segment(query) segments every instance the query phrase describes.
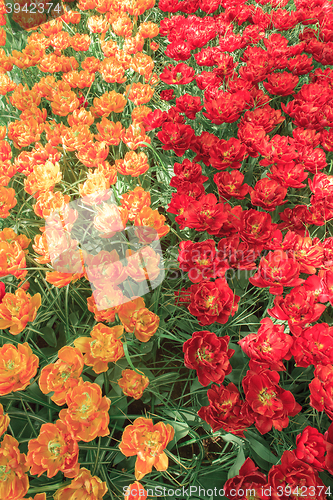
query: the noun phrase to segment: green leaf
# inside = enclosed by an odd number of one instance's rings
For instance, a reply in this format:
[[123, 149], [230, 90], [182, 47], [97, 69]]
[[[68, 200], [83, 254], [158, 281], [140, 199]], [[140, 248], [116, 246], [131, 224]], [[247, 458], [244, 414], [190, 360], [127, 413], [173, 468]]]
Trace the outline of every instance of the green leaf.
[[249, 443], [251, 448], [263, 459], [268, 462], [275, 464], [279, 461], [279, 457], [275, 456], [269, 449], [268, 445], [267, 443], [267, 447], [262, 444], [257, 440], [251, 436], [246, 433], [245, 432], [246, 439], [247, 439]]
[[232, 478], [237, 475], [238, 475], [240, 469], [244, 463], [245, 461], [245, 456], [242, 446], [239, 450], [237, 457], [232, 467], [229, 469], [228, 474], [228, 479]]
[[72, 312], [69, 316], [69, 319], [72, 325], [76, 326], [79, 322], [78, 316], [76, 312]]
[[39, 331], [43, 338], [47, 343], [49, 345], [52, 347], [56, 347], [57, 345], [57, 339], [55, 333], [53, 329], [47, 326], [42, 328]]

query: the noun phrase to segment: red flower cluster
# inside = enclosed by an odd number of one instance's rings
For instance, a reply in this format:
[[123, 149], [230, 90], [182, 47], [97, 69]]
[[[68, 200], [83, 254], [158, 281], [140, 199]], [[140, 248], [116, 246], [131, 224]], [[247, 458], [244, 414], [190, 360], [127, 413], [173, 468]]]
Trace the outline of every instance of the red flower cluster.
[[[200, 409], [199, 414], [214, 430], [221, 429], [242, 436], [245, 429], [253, 423], [262, 435], [274, 428], [281, 431], [301, 409], [291, 392], [284, 388], [278, 372], [286, 370], [286, 362], [301, 367], [314, 366], [314, 378], [309, 386], [311, 407], [326, 413], [333, 421], [333, 392], [331, 379], [333, 372], [332, 327], [320, 321], [328, 304], [333, 305], [333, 241], [327, 228], [333, 217], [333, 176], [325, 172], [333, 147], [333, 73], [331, 68], [314, 68], [313, 62], [332, 66], [333, 6], [324, 0], [295, 0], [295, 10], [283, 9], [288, 1], [260, 0], [258, 5], [228, 0], [159, 0], [160, 9], [171, 14], [160, 22], [160, 34], [169, 40], [165, 53], [170, 59], [161, 76], [164, 91], [170, 98], [177, 85], [177, 97], [166, 112], [152, 112], [146, 119], [150, 130], [156, 129], [163, 148], [184, 157], [175, 164], [171, 187], [175, 188], [168, 211], [186, 234], [179, 246], [178, 265], [192, 283], [175, 294], [180, 305], [186, 307], [201, 325], [226, 324], [237, 312], [242, 300], [232, 291], [235, 282], [229, 277], [232, 271], [238, 280], [243, 270], [254, 271], [249, 279], [250, 287], [264, 289], [275, 297], [266, 310], [268, 317], [264, 317], [257, 333], [252, 332], [237, 342], [249, 359], [249, 369], [242, 381], [243, 397], [233, 384], [213, 386], [208, 390], [209, 405]], [[228, 481], [227, 497], [234, 498], [229, 489], [253, 485], [272, 486], [274, 493], [267, 496], [274, 500], [280, 498], [278, 487], [290, 489], [301, 484], [313, 489], [322, 484], [314, 468], [332, 466], [333, 447], [332, 430], [324, 437], [317, 431], [307, 428], [297, 440], [297, 451], [284, 453], [280, 465], [272, 467], [267, 479], [247, 460], [237, 477]], [[207, 331], [196, 332], [184, 344], [185, 366], [196, 369], [200, 384], [206, 385], [210, 382], [222, 384], [230, 369], [226, 338]], [[282, 32], [301, 26], [295, 41]], [[287, 135], [278, 135], [284, 133], [286, 116], [290, 116]], [[191, 92], [182, 87], [192, 82]], [[205, 130], [207, 121], [211, 123], [210, 131]]]
[[217, 337], [214, 333], [207, 331], [193, 332], [192, 338], [186, 341], [183, 346], [184, 358], [184, 363], [187, 368], [196, 369], [198, 378], [201, 385], [206, 386], [211, 382], [221, 384], [226, 376], [231, 372], [232, 368], [229, 362], [230, 357], [236, 352], [232, 349], [228, 349], [228, 345], [230, 338], [229, 336], [221, 337]]

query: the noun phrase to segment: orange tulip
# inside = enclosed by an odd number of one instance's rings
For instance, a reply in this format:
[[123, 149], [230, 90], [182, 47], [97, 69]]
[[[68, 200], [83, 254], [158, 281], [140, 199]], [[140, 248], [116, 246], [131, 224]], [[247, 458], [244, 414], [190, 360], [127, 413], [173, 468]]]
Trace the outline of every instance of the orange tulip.
[[[156, 72], [152, 74], [152, 75], [147, 78], [145, 76], [145, 82], [150, 84], [149, 85], [152, 87], [156, 86], [160, 81], [160, 79]], [[151, 50], [157, 50], [158, 46], [154, 49]], [[155, 42], [151, 42], [152, 45]]]
[[9, 332], [14, 335], [21, 333], [25, 328], [28, 322], [32, 322], [36, 319], [37, 312], [41, 304], [41, 295], [38, 293], [32, 297], [21, 288], [16, 290], [15, 294], [11, 293], [6, 293], [0, 305], [0, 330], [9, 328]]
[[110, 327], [105, 326], [101, 322], [94, 326], [94, 327], [90, 333], [90, 337], [80, 337], [74, 340], [74, 345], [84, 354], [83, 358], [86, 365], [92, 367], [93, 371], [97, 374], [108, 371], [108, 363], [112, 362], [114, 363], [124, 356], [123, 344], [120, 338], [123, 335], [124, 327], [121, 325]]
[[119, 231], [123, 231], [125, 229], [128, 219], [128, 213], [127, 209], [122, 207], [118, 207], [113, 204], [108, 204], [104, 203], [102, 207], [98, 207], [98, 212], [94, 218], [94, 226], [97, 230], [102, 232], [101, 237], [106, 238], [110, 238]]
[[78, 384], [84, 365], [83, 356], [79, 350], [70, 346], [65, 346], [58, 351], [58, 360], [54, 363], [48, 365], [42, 368], [41, 374], [39, 380], [39, 387], [43, 394], [54, 393], [51, 397], [51, 400], [60, 406], [65, 404], [67, 392]]
[[77, 124], [79, 125], [73, 125], [72, 127], [63, 129], [61, 136], [62, 141], [65, 148], [69, 151], [74, 151], [83, 147], [92, 142], [93, 138], [93, 134], [91, 133], [88, 125]]
[[109, 420], [109, 413], [110, 401], [106, 396], [102, 397], [102, 390], [98, 384], [89, 382], [83, 382], [81, 379], [78, 385], [66, 393], [66, 403], [68, 408], [61, 410], [59, 414], [60, 419], [69, 427], [78, 441], [90, 442], [98, 436], [107, 436], [110, 432], [108, 428]]
[[7, 177], [9, 182], [10, 179], [16, 174], [17, 170], [16, 165], [11, 163], [10, 159], [5, 161], [0, 161], [0, 175]]
[[127, 332], [134, 332], [136, 338], [143, 342], [147, 342], [156, 332], [158, 328], [160, 320], [158, 316], [145, 307], [144, 300], [140, 297], [119, 306], [118, 311], [118, 316], [124, 327]]
[[129, 485], [125, 493], [125, 495], [124, 500], [146, 500], [148, 494], [141, 484], [139, 482], [135, 481], [135, 482]]
[[142, 51], [144, 44], [145, 40], [140, 33], [138, 33], [133, 37], [127, 37], [124, 42], [123, 47], [123, 49], [126, 53], [130, 54], [134, 54], [137, 52]]
[[149, 386], [149, 381], [148, 377], [139, 374], [133, 370], [127, 369], [122, 371], [122, 378], [119, 379], [118, 382], [119, 387], [122, 389], [124, 394], [137, 400], [141, 398], [145, 389]]
[[[154, 41], [151, 41], [150, 45], [150, 49], [155, 52], [156, 51], [157, 51], [160, 45]], [[153, 85], [153, 83], [150, 84]]]
[[87, 23], [87, 25], [89, 29], [92, 33], [103, 33], [107, 32], [110, 26], [108, 22], [104, 17], [100, 16], [89, 16]]
[[98, 71], [100, 64], [100, 60], [92, 56], [93, 57], [87, 57], [82, 61], [81, 65], [82, 69], [87, 70], [91, 73], [94, 73]]
[[0, 160], [4, 162], [4, 161], [9, 160], [12, 158], [12, 153], [10, 144], [5, 140], [1, 140], [0, 143]]
[[99, 72], [101, 73], [103, 80], [109, 83], [124, 83], [127, 79], [123, 65], [114, 57], [106, 57], [100, 64]]
[[54, 121], [49, 121], [51, 122], [46, 122], [44, 126], [45, 127], [46, 137], [47, 141], [53, 146], [57, 146], [60, 143], [62, 143], [62, 139], [63, 135], [67, 132], [67, 127], [62, 123], [57, 123]]
[[20, 120], [14, 121], [9, 123], [8, 128], [8, 138], [13, 141], [15, 147], [18, 149], [29, 146], [30, 144], [40, 140], [40, 137], [44, 129], [44, 124], [39, 124], [33, 117], [28, 120]]
[[79, 448], [77, 442], [65, 424], [60, 419], [53, 423], [46, 423], [41, 426], [39, 436], [35, 439], [31, 439], [28, 444], [28, 451], [26, 464], [30, 467], [30, 474], [39, 476], [47, 471], [47, 477], [50, 478], [56, 475], [59, 471], [63, 473], [65, 477], [71, 478], [77, 476], [80, 467], [78, 461]]
[[134, 316], [135, 312], [140, 309], [145, 308], [145, 303], [143, 297], [137, 297], [137, 298], [122, 304], [118, 308], [117, 313], [120, 320], [124, 327], [125, 331], [130, 333], [134, 332], [136, 320]]
[[151, 247], [145, 246], [135, 253], [131, 254], [127, 250], [127, 259], [128, 263], [126, 269], [129, 276], [137, 282], [141, 282], [146, 280], [153, 281], [159, 276], [160, 270], [159, 266], [160, 260], [160, 255], [155, 252]]
[[159, 26], [155, 23], [148, 21], [150, 22], [145, 22], [141, 23], [139, 28], [139, 32], [143, 38], [153, 38], [159, 35]]
[[79, 24], [81, 19], [81, 15], [80, 12], [76, 11], [66, 10], [64, 14], [61, 17], [61, 19], [67, 23], [78, 24]]
[[17, 84], [12, 81], [7, 75], [2, 73], [1, 75], [0, 73], [0, 95], [5, 95], [9, 92], [10, 92], [16, 88]]
[[67, 82], [70, 86], [72, 88], [78, 88], [82, 89], [91, 86], [95, 79], [95, 75], [90, 73], [86, 70], [80, 71], [75, 71], [77, 70], [73, 71], [70, 71], [67, 73], [63, 75], [63, 80]]
[[0, 140], [4, 140], [6, 136], [7, 131], [7, 127], [4, 125], [5, 126], [0, 126]]
[[28, 89], [27, 85], [23, 86], [21, 83], [16, 88], [11, 97], [10, 96], [10, 101], [12, 105], [22, 111], [30, 108], [35, 106], [39, 106], [41, 101], [41, 97], [36, 91]]
[[68, 123], [71, 127], [77, 125], [81, 124], [89, 126], [93, 124], [95, 119], [94, 118], [90, 111], [87, 111], [84, 107], [73, 111], [73, 113], [67, 116], [67, 119]]
[[131, 117], [133, 122], [137, 122], [139, 123], [143, 121], [152, 110], [152, 109], [144, 105], [140, 105], [142, 106], [135, 107], [132, 112]]
[[28, 58], [29, 62], [29, 67], [37, 65], [42, 57], [43, 57], [45, 53], [45, 49], [42, 44], [39, 44], [33, 43], [30, 45], [28, 44], [23, 50], [22, 52], [24, 56]]
[[147, 308], [142, 308], [135, 312], [133, 320], [135, 321], [135, 327], [134, 334], [136, 338], [142, 342], [148, 342], [150, 339], [156, 332], [158, 328], [160, 319], [159, 317]]
[[148, 158], [146, 154], [142, 152], [138, 153], [138, 154], [133, 151], [126, 153], [124, 159], [116, 160], [116, 167], [118, 172], [123, 175], [130, 175], [133, 177], [137, 177], [148, 171], [149, 167]]
[[157, 471], [165, 471], [168, 467], [168, 458], [164, 451], [167, 445], [174, 438], [174, 430], [171, 425], [160, 422], [154, 425], [152, 420], [143, 417], [139, 417], [134, 421], [133, 425], [128, 425], [125, 429], [122, 436], [122, 440], [119, 446], [120, 451], [127, 457], [137, 455], [135, 466], [135, 477], [138, 482], [141, 479], [148, 473], [152, 471], [153, 465]]
[[56, 491], [54, 495], [54, 500], [74, 500], [78, 499], [83, 500], [102, 500], [102, 497], [107, 493], [108, 489], [105, 482], [103, 482], [96, 476], [91, 476], [91, 472], [84, 468], [81, 468], [79, 473], [77, 477], [73, 480], [69, 486], [66, 486]]
[[24, 187], [27, 193], [32, 194], [34, 198], [38, 198], [41, 192], [46, 191], [52, 190], [56, 184], [60, 182], [62, 178], [62, 176], [59, 163], [57, 161], [54, 165], [51, 161], [47, 161], [44, 165], [42, 164], [38, 164], [34, 166], [33, 171], [27, 178], [24, 182]]
[[64, 50], [69, 47], [71, 42], [71, 38], [68, 32], [62, 31], [54, 34], [49, 37], [50, 46], [54, 47], [56, 55], [61, 55], [61, 51]]
[[69, 247], [68, 249], [60, 254], [53, 263], [56, 267], [58, 271], [50, 272], [46, 272], [46, 281], [60, 288], [64, 286], [85, 276], [85, 272], [82, 255], [79, 249]]
[[[35, 259], [35, 261], [40, 264], [45, 264], [58, 258], [62, 253], [67, 251], [70, 249], [74, 249], [78, 246], [76, 240], [72, 240], [68, 232], [63, 230], [62, 228], [59, 230], [55, 228], [48, 226], [41, 236], [40, 234], [35, 235], [34, 243], [32, 246], [36, 253], [43, 256]], [[48, 251], [50, 246], [50, 252]]]
[[93, 102], [94, 106], [91, 110], [95, 115], [100, 116], [108, 116], [111, 112], [120, 113], [124, 110], [127, 101], [125, 97], [121, 94], [114, 91], [109, 92], [105, 93], [99, 98], [94, 98]]
[[47, 118], [47, 110], [44, 108], [41, 110], [35, 106], [30, 107], [32, 108], [27, 109], [22, 112], [20, 117], [22, 121], [28, 121], [31, 119], [35, 119], [38, 124], [43, 126]]
[[102, 162], [98, 164], [96, 171], [102, 174], [105, 178], [107, 182], [110, 186], [115, 184], [117, 181], [117, 173], [116, 166], [114, 165], [110, 165], [110, 163], [106, 161], [102, 161]]
[[97, 4], [96, 9], [99, 13], [105, 13], [111, 11], [113, 8], [113, 0], [97, 0]]
[[121, 122], [113, 123], [115, 122], [109, 120], [104, 116], [100, 122], [96, 124], [97, 129], [99, 133], [94, 137], [99, 141], [104, 142], [109, 145], [119, 145], [122, 135], [124, 131], [124, 127], [122, 126]]
[[35, 214], [40, 217], [45, 218], [49, 217], [52, 213], [57, 211], [61, 213], [64, 209], [65, 205], [69, 203], [70, 199], [70, 196], [64, 195], [59, 191], [54, 192], [52, 191], [44, 191], [39, 194], [36, 204], [33, 207]]
[[61, 71], [62, 67], [62, 64], [60, 59], [55, 53], [51, 53], [46, 55], [44, 55], [39, 62], [38, 66], [37, 66], [40, 71], [47, 73], [53, 73]]
[[147, 10], [151, 8], [155, 5], [155, 0], [125, 0], [124, 3], [124, 7], [130, 15], [137, 16], [141, 15]]
[[39, 359], [32, 351], [30, 347], [27, 343], [22, 344], [17, 344], [17, 347], [11, 344], [4, 344], [0, 349], [0, 397], [16, 391], [23, 390], [30, 384], [30, 380], [36, 375], [39, 363]]
[[46, 281], [54, 286], [58, 288], [60, 288], [64, 287], [73, 282], [81, 278], [84, 274], [63, 273], [56, 271], [52, 272], [47, 272], [46, 275]]
[[49, 75], [45, 77], [42, 77], [38, 82], [37, 81], [33, 87], [34, 91], [35, 89], [41, 97], [44, 97], [50, 100], [53, 94], [56, 87], [56, 81], [53, 75]]
[[98, 309], [95, 301], [94, 296], [91, 296], [87, 298], [87, 302], [88, 310], [94, 314], [94, 317], [95, 321], [102, 322], [106, 322], [111, 323], [115, 321], [115, 315], [117, 311], [117, 307], [111, 307], [103, 309]]
[[99, 204], [108, 197], [109, 197], [108, 190], [110, 186], [108, 181], [101, 171], [96, 170], [92, 172], [88, 172], [87, 179], [83, 184], [79, 184], [79, 193], [82, 198], [84, 197], [84, 203], [90, 205]]
[[40, 33], [32, 32], [27, 38], [28, 44], [35, 46], [42, 47], [40, 48], [46, 49], [49, 45], [48, 39], [44, 34]]
[[85, 51], [89, 50], [91, 40], [88, 34], [84, 34], [76, 33], [75, 35], [71, 37], [70, 44], [73, 49], [78, 52]]
[[[35, 495], [33, 499], [32, 497], [26, 498], [26, 500], [46, 500], [46, 493], [39, 493]], [[25, 499], [20, 499], [23, 500]]]
[[6, 73], [7, 71], [11, 71], [13, 68], [13, 59], [11, 56], [7, 56], [5, 51], [3, 50], [5, 49], [0, 49], [0, 73]]
[[151, 144], [151, 140], [145, 133], [145, 128], [142, 123], [134, 122], [127, 128], [125, 132], [122, 136], [122, 140], [130, 149], [135, 150], [139, 147], [146, 147], [145, 143]]
[[102, 161], [106, 159], [109, 153], [109, 148], [106, 142], [92, 142], [87, 144], [83, 147], [78, 150], [75, 154], [80, 161], [86, 166], [91, 168], [95, 167]]
[[0, 186], [0, 218], [6, 218], [10, 215], [9, 210], [14, 207], [15, 207], [17, 203], [17, 199], [15, 197], [15, 190], [12, 188], [7, 188], [3, 186]]
[[26, 473], [29, 468], [25, 463], [26, 457], [25, 453], [20, 453], [18, 441], [13, 437], [7, 434], [3, 438], [0, 449], [0, 498], [8, 500], [17, 500], [23, 498], [29, 488], [29, 480]]
[[43, 257], [34, 258], [34, 260], [39, 264], [44, 264], [49, 263], [51, 259], [49, 255], [48, 248], [46, 233], [44, 231], [43, 235], [37, 234], [34, 239], [34, 243], [32, 246], [35, 252]]
[[9, 228], [4, 228], [3, 231], [0, 231], [0, 241], [5, 241], [9, 243], [16, 241], [25, 252], [23, 253], [28, 253], [27, 249], [31, 241], [32, 240], [28, 238], [24, 235], [23, 234], [19, 235], [16, 234], [13, 229]]
[[6, 31], [4, 29], [0, 29], [0, 46], [5, 46], [6, 42]]
[[53, 113], [60, 116], [66, 116], [73, 111], [79, 107], [80, 103], [75, 93], [70, 90], [66, 91], [62, 90], [58, 93], [54, 93], [52, 97], [51, 106]]
[[128, 99], [136, 105], [145, 104], [150, 101], [154, 93], [154, 89], [152, 89], [150, 85], [146, 84], [146, 85], [139, 82], [135, 83], [126, 86], [126, 96], [128, 93]]
[[0, 436], [5, 433], [8, 427], [10, 420], [9, 416], [6, 414], [4, 414], [3, 407], [1, 403], [0, 404]]
[[24, 269], [26, 265], [25, 253], [20, 245], [17, 241], [12, 241], [10, 244], [6, 241], [0, 241], [0, 277], [6, 276], [10, 274], [14, 275], [16, 278], [23, 279], [27, 275], [28, 271]]
[[133, 70], [141, 75], [151, 74], [154, 68], [154, 63], [151, 57], [141, 52], [137, 52], [133, 57], [131, 65], [131, 67]]
[[78, 5], [79, 9], [82, 10], [92, 10], [96, 8], [97, 4], [97, 0], [79, 0]]
[[164, 236], [170, 231], [170, 227], [164, 224], [166, 220], [166, 218], [156, 210], [153, 210], [149, 207], [144, 207], [137, 215], [134, 221], [135, 226], [152, 227], [157, 233], [160, 239]]
[[122, 195], [121, 204], [124, 207], [128, 209], [129, 220], [133, 221], [136, 217], [139, 212], [146, 206], [150, 206], [151, 200], [150, 193], [146, 191], [141, 187], [137, 186], [134, 190], [129, 192]]
[[111, 283], [106, 283], [102, 289], [96, 289], [94, 292], [94, 297], [96, 304], [97, 309], [100, 311], [104, 311], [111, 308], [116, 308], [121, 304], [122, 304], [128, 300], [123, 294], [121, 290], [116, 286]]
[[103, 53], [106, 58], [111, 58], [109, 57], [115, 56], [118, 49], [118, 46], [116, 42], [112, 40], [108, 40], [110, 41], [101, 41], [101, 48]]
[[57, 18], [41, 25], [40, 28], [44, 34], [48, 37], [49, 37], [53, 34], [62, 31], [63, 25], [63, 24], [60, 18]]
[[112, 22], [112, 27], [115, 34], [122, 37], [126, 38], [132, 35], [133, 28], [133, 24], [130, 18], [127, 14], [123, 12]]

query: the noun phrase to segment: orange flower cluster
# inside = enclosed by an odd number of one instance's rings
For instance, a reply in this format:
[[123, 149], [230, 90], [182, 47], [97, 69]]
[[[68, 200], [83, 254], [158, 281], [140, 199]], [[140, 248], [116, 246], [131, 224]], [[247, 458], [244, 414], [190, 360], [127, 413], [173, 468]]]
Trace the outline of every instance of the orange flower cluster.
[[98, 436], [107, 436], [110, 432], [108, 428], [109, 420], [109, 413], [110, 401], [106, 396], [102, 397], [102, 392], [100, 386], [95, 383], [85, 382], [81, 379], [78, 384], [66, 394], [66, 403], [68, 408], [60, 410], [59, 418], [63, 421], [73, 434], [75, 439], [87, 442], [91, 441]]
[[29, 480], [27, 474], [26, 474], [30, 467], [26, 464], [26, 456], [24, 453], [20, 453], [18, 446], [18, 441], [13, 437], [7, 434], [4, 437], [0, 447], [0, 498], [10, 500], [18, 500], [23, 498], [29, 489]]
[[124, 356], [123, 344], [120, 338], [123, 335], [124, 327], [120, 325], [118, 326], [108, 327], [99, 322], [90, 333], [90, 337], [80, 337], [74, 340], [74, 345], [84, 354], [83, 358], [86, 365], [92, 367], [93, 371], [97, 374], [104, 372], [108, 370], [108, 363], [115, 362]]
[[148, 495], [148, 493], [147, 492], [139, 482], [135, 481], [135, 482], [129, 485], [125, 493], [125, 495], [124, 500], [146, 500]]
[[15, 391], [23, 390], [30, 384], [30, 380], [36, 375], [39, 364], [39, 359], [32, 351], [29, 345], [25, 342], [24, 344], [18, 344], [16, 348], [13, 344], [4, 344], [0, 349], [0, 396], [3, 396]]
[[159, 317], [154, 313], [145, 307], [145, 303], [142, 296], [121, 305], [117, 310], [118, 316], [126, 331], [129, 332], [134, 332], [135, 337], [142, 342], [148, 342], [152, 336], [156, 333], [159, 325]]
[[0, 436], [5, 433], [8, 427], [10, 420], [9, 416], [5, 414], [4, 413], [2, 404], [0, 402]]
[[6, 228], [0, 232], [0, 278], [9, 275], [13, 275], [17, 278], [22, 279], [26, 277], [28, 271], [26, 269], [26, 260], [25, 256], [27, 252], [27, 248], [31, 242], [25, 235], [17, 235], [11, 228]]
[[148, 387], [149, 383], [148, 377], [141, 375], [133, 370], [127, 369], [122, 371], [122, 377], [118, 381], [118, 386], [122, 389], [124, 394], [135, 399], [139, 399], [142, 397], [144, 390]]
[[77, 476], [79, 469], [78, 459], [79, 449], [77, 441], [62, 420], [58, 420], [54, 423], [47, 423], [42, 425], [38, 437], [29, 441], [28, 446], [28, 451], [26, 464], [30, 467], [30, 474], [40, 476], [43, 472], [47, 472], [47, 477], [54, 477], [60, 470], [66, 477], [71, 478]]
[[168, 467], [168, 458], [164, 451], [167, 445], [174, 437], [174, 430], [171, 425], [160, 422], [154, 425], [152, 420], [146, 418], [140, 417], [135, 420], [133, 424], [126, 427], [123, 433], [121, 442], [119, 446], [122, 453], [127, 457], [137, 455], [135, 466], [135, 477], [138, 482], [141, 479], [148, 473], [152, 471], [153, 465], [157, 471], [165, 471]]
[[32, 322], [35, 320], [37, 312], [41, 304], [41, 295], [38, 293], [32, 297], [21, 288], [16, 290], [15, 294], [10, 293], [6, 293], [0, 305], [0, 330], [3, 329], [9, 328], [9, 332], [14, 335], [21, 333], [25, 328], [28, 322]]
[[82, 380], [80, 376], [84, 366], [83, 356], [79, 350], [70, 346], [65, 346], [58, 351], [58, 359], [56, 362], [43, 367], [39, 380], [39, 387], [43, 394], [54, 392], [50, 399], [60, 406], [64, 405], [66, 401], [66, 396], [69, 390], [78, 385], [80, 380]]
[[89, 470], [82, 468], [76, 478], [71, 482], [69, 486], [66, 486], [56, 491], [54, 495], [54, 500], [75, 500], [79, 498], [82, 500], [102, 500], [103, 496], [107, 493], [108, 489], [105, 482], [103, 482], [96, 476], [92, 476]]

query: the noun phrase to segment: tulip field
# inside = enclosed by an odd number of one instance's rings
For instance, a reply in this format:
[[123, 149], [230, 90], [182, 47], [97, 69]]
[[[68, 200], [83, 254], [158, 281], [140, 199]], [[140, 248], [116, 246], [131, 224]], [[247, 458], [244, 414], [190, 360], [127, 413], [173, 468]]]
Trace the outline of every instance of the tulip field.
[[0, 500], [322, 500], [333, 499], [333, 4], [328, 0], [37, 0], [0, 0]]

